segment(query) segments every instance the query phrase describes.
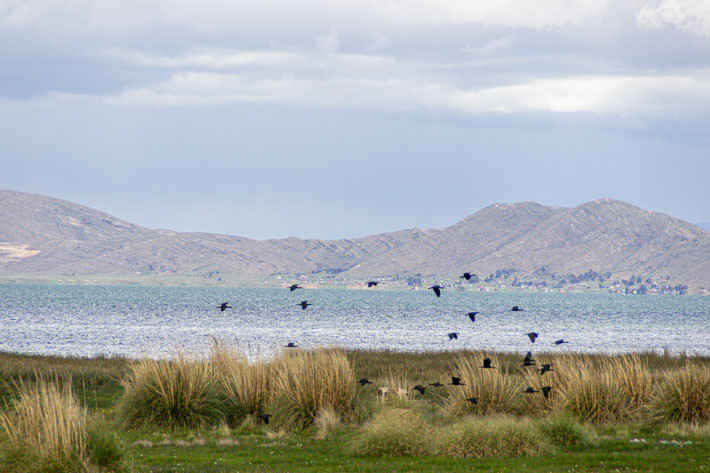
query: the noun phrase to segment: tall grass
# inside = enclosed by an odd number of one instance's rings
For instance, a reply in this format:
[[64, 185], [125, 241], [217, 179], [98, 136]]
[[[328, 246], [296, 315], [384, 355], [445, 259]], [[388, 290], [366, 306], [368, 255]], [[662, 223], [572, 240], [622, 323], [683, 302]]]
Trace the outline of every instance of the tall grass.
[[79, 406], [74, 397], [70, 382], [65, 382], [61, 388], [38, 375], [32, 384], [21, 381], [17, 384], [19, 395], [12, 403], [13, 411], [0, 413], [0, 424], [8, 438], [12, 449], [25, 465], [15, 468], [11, 465], [5, 465], [8, 469], [16, 469], [22, 472], [25, 467], [30, 471], [34, 468], [40, 469], [55, 469], [59, 471], [85, 471], [88, 467], [87, 440], [87, 413], [85, 408]]
[[208, 360], [204, 359], [191, 359], [179, 353], [173, 360], [155, 360], [145, 359], [131, 363], [128, 376], [123, 382], [125, 391], [118, 407], [118, 415], [124, 428], [140, 428], [153, 425], [167, 428], [196, 427], [218, 423], [222, 416], [221, 409], [223, 405], [220, 399], [218, 383]]
[[[492, 360], [492, 364], [499, 369], [485, 369], [481, 367], [483, 356], [459, 355], [455, 360], [453, 370], [465, 385], [461, 386], [450, 386], [449, 393], [446, 403], [449, 412], [455, 415], [472, 413], [483, 414], [511, 412], [515, 411], [516, 399], [520, 390], [520, 381], [513, 376], [505, 372], [502, 368], [501, 360], [496, 355], [488, 355]], [[472, 396], [478, 399], [476, 404], [468, 401]]]
[[597, 423], [615, 421], [625, 421], [638, 418], [651, 401], [652, 389], [652, 379], [645, 362], [635, 354], [614, 357], [608, 356], [595, 360], [579, 356], [568, 357], [556, 364], [557, 390], [556, 405], [590, 422]]
[[665, 372], [653, 403], [653, 416], [655, 420], [662, 421], [704, 422], [710, 420], [710, 367], [692, 363], [688, 363], [683, 368]]
[[258, 416], [266, 413], [267, 406], [270, 400], [271, 383], [270, 378], [273, 371], [268, 363], [263, 361], [250, 362], [245, 354], [222, 345], [213, 344], [210, 360], [217, 384], [225, 403], [225, 418], [232, 425], [238, 425], [247, 415]]
[[355, 375], [347, 358], [342, 351], [333, 349], [306, 351], [299, 350], [284, 352], [274, 362], [274, 383], [273, 387], [276, 411], [275, 420], [296, 427], [304, 427], [312, 424], [315, 417], [321, 409], [331, 408], [343, 419], [350, 419], [357, 411], [357, 392]]

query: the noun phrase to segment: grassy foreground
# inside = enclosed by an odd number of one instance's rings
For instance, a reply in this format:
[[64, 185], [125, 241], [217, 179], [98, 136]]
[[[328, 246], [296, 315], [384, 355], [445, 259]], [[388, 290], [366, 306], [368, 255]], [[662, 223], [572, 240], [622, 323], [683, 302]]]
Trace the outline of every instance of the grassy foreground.
[[[206, 359], [177, 355], [172, 361], [63, 358], [0, 354], [0, 472], [126, 471], [134, 472], [349, 472], [568, 471], [582, 472], [629, 471], [710, 471], [710, 359], [642, 354], [615, 356], [539, 353], [533, 367], [521, 367], [522, 354], [469, 352], [405, 353], [381, 351], [289, 350], [267, 362], [253, 362], [236, 350], [216, 345]], [[462, 386], [429, 387], [432, 382], [451, 383], [451, 376], [461, 377]], [[494, 369], [481, 369], [483, 357], [491, 358]], [[379, 399], [378, 387], [389, 387], [389, 397]], [[549, 362], [553, 370], [541, 375], [538, 366]], [[362, 377], [373, 382], [361, 387], [356, 381]], [[423, 394], [411, 389], [417, 384], [427, 388]], [[547, 398], [539, 389], [550, 386]], [[529, 386], [535, 393], [522, 393]]]

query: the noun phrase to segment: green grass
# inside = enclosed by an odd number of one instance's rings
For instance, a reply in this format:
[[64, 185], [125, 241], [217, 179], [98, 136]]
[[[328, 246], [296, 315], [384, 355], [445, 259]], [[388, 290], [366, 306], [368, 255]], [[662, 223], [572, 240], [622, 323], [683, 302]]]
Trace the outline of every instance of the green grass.
[[[304, 429], [285, 430], [277, 421], [265, 426], [248, 415], [240, 425], [230, 425], [224, 418], [188, 427], [170, 424], [169, 428], [146, 424], [131, 430], [121, 430], [117, 408], [125, 393], [121, 381], [131, 380], [132, 367], [126, 360], [38, 357], [0, 353], [0, 376], [5, 402], [0, 404], [0, 411], [10, 414], [16, 394], [13, 387], [20, 379], [33, 384], [39, 375], [46, 379], [70, 379], [78, 403], [87, 408], [90, 420], [88, 455], [106, 471], [165, 472], [455, 472], [464, 471], [487, 472], [509, 471], [640, 472], [670, 471], [687, 472], [710, 471], [710, 425], [703, 409], [707, 383], [703, 381], [698, 389], [693, 382], [699, 379], [697, 368], [692, 368], [693, 377], [683, 376], [689, 363], [704, 371], [710, 368], [710, 358], [639, 354], [653, 381], [653, 394], [648, 394], [645, 378], [635, 383], [632, 393], [642, 393], [635, 407], [648, 413], [594, 424], [565, 414], [560, 397], [551, 398], [549, 411], [533, 412], [527, 410], [533, 399], [516, 392], [513, 414], [488, 416], [451, 412], [446, 401], [455, 387], [429, 388], [424, 396], [415, 395], [403, 405], [415, 428], [403, 421], [398, 431], [387, 411], [404, 411], [375, 401], [375, 388], [399, 373], [408, 384], [427, 384], [435, 381], [446, 382], [462, 368], [455, 363], [463, 356], [475, 367], [483, 357], [482, 352], [406, 353], [365, 351], [347, 351], [342, 353], [352, 368], [352, 375], [343, 363], [343, 378], [369, 377], [376, 385], [356, 386], [359, 416], [341, 416], [337, 405], [352, 409], [350, 392], [334, 384], [335, 402], [324, 402], [308, 414], [315, 412], [315, 424]], [[482, 458], [456, 458], [441, 450], [441, 444], [429, 436], [433, 431], [440, 440], [447, 431], [453, 446], [487, 428], [501, 439], [519, 437], [513, 444], [498, 443], [500, 450]], [[399, 436], [404, 432], [405, 443], [411, 441], [420, 446], [394, 456], [375, 449], [356, 448], [366, 438]], [[13, 448], [6, 433], [0, 431], [0, 471], [36, 472]], [[501, 353], [494, 354], [499, 371], [523, 384], [528, 380], [519, 371], [521, 355]], [[663, 399], [695, 415], [691, 423], [678, 414], [667, 415], [673, 422], [653, 422]], [[564, 383], [563, 369], [545, 375], [545, 384]], [[610, 363], [607, 356], [584, 356], [592, 367]], [[559, 355], [540, 354], [535, 357], [552, 362], [556, 369], [563, 363]], [[263, 406], [269, 413], [277, 405], [271, 400]], [[289, 384], [301, 381], [290, 377], [295, 371], [284, 378]], [[379, 422], [379, 433], [367, 429]], [[628, 380], [639, 379], [634, 373]]]

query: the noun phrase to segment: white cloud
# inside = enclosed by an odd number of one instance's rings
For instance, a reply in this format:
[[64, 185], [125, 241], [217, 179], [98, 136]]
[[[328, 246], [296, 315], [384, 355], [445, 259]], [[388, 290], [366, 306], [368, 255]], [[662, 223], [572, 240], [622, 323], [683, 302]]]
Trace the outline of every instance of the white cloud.
[[654, 2], [654, 6], [648, 5], [643, 6], [638, 12], [637, 17], [637, 21], [640, 26], [651, 29], [658, 29], [670, 26], [678, 30], [700, 36], [710, 36], [710, 1], [706, 0], [662, 0], [659, 2]]

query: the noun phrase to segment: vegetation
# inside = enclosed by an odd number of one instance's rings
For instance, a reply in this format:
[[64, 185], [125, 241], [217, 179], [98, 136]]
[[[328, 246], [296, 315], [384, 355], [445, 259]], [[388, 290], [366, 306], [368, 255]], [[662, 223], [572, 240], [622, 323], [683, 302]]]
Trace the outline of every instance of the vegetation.
[[[197, 359], [180, 353], [170, 360], [80, 359], [0, 354], [0, 379], [5, 402], [0, 404], [0, 471], [16, 472], [161, 471], [247, 472], [292, 471], [616, 471], [701, 471], [710, 469], [710, 358], [644, 354], [626, 355], [537, 354], [535, 367], [522, 367], [520, 354], [460, 351], [443, 353], [408, 353], [339, 350], [285, 351], [271, 360], [254, 360], [231, 348], [215, 345], [207, 357]], [[407, 395], [379, 402], [375, 391], [382, 386], [405, 388]], [[464, 385], [431, 387], [432, 382], [450, 383], [452, 376], [460, 377]], [[491, 357], [493, 369], [481, 369], [483, 357]], [[553, 370], [540, 375], [540, 363], [551, 363]], [[365, 376], [374, 384], [361, 386], [355, 382]], [[411, 390], [417, 384], [427, 387], [423, 394]], [[543, 385], [552, 387], [546, 398], [540, 390]], [[271, 413], [268, 425], [260, 416]], [[476, 396], [478, 405], [465, 400]], [[534, 393], [522, 392], [532, 386]]]

